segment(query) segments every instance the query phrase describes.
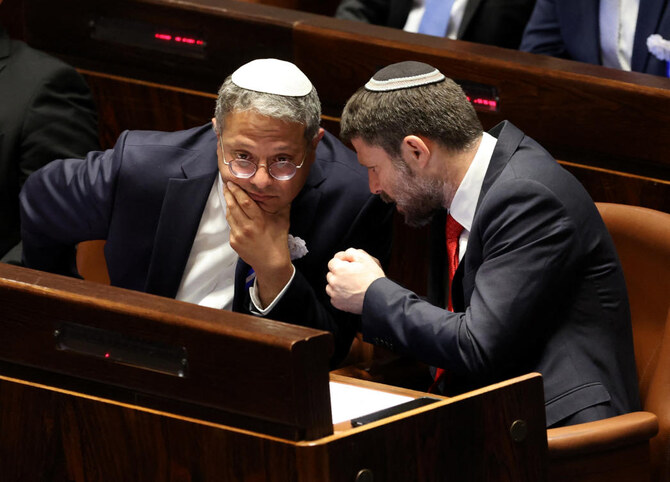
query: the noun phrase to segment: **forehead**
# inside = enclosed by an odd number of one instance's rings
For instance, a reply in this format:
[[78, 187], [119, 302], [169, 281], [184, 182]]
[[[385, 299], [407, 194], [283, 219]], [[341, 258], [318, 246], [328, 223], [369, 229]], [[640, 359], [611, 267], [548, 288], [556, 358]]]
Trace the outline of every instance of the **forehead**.
[[228, 114], [224, 117], [222, 135], [224, 143], [241, 144], [251, 147], [275, 147], [294, 148], [301, 147], [305, 144], [304, 137], [305, 125], [265, 116], [253, 111], [236, 111]]

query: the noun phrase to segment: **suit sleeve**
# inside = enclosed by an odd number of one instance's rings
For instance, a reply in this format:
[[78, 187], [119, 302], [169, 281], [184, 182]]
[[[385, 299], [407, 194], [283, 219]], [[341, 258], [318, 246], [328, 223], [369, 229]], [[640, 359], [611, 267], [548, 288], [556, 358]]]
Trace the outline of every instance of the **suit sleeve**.
[[117, 177], [120, 168], [126, 132], [120, 138], [114, 150], [90, 152], [85, 159], [57, 159], [31, 175], [26, 182], [20, 194], [21, 226], [23, 245], [23, 262], [27, 267], [67, 275], [77, 275], [74, 261], [76, 244], [87, 240], [106, 239], [109, 225]]
[[87, 85], [78, 73], [71, 67], [58, 63], [57, 67], [39, 88], [27, 110], [24, 124], [22, 128], [21, 155], [19, 161], [21, 186], [31, 173], [55, 159], [82, 158], [89, 152], [99, 149], [96, 109]]
[[556, 0], [537, 0], [533, 11], [524, 32], [521, 43], [520, 50], [527, 52], [565, 58], [568, 57], [567, 50], [563, 36], [557, 11]]
[[[540, 347], [543, 338], [552, 328], [545, 323], [548, 318], [554, 319], [561, 302], [557, 293], [569, 293], [569, 274], [576, 264], [572, 256], [577, 240], [575, 227], [567, 217], [561, 203], [545, 188], [530, 181], [506, 181], [477, 209], [482, 213], [474, 216], [479, 239], [471, 239], [475, 232], [474, 225], [467, 249], [478, 252], [466, 253], [464, 260], [465, 280], [473, 280], [472, 296], [464, 312], [453, 313], [420, 299], [413, 293], [385, 278], [374, 281], [365, 296], [362, 318], [363, 335], [366, 340], [402, 352], [409, 353], [428, 364], [448, 369], [457, 376], [475, 380], [488, 380], [505, 371], [518, 358], [515, 354]], [[465, 259], [480, 256], [470, 267]]]

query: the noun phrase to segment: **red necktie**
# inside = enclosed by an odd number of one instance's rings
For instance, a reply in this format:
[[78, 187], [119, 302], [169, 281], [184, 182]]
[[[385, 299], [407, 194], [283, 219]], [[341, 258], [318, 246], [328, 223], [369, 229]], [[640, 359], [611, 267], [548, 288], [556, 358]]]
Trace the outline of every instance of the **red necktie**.
[[450, 215], [448, 215], [446, 225], [446, 234], [447, 256], [449, 285], [448, 292], [448, 304], [447, 309], [453, 312], [453, 308], [451, 292], [453, 278], [459, 263], [459, 253], [458, 255], [459, 238], [464, 228]]
[[[459, 244], [459, 238], [464, 228], [449, 214], [447, 218], [446, 227], [446, 241], [447, 253], [448, 275], [449, 280], [448, 289], [448, 303], [447, 310], [453, 312], [452, 295], [452, 281], [459, 262], [458, 248]], [[437, 368], [433, 385], [430, 387], [429, 392], [433, 392], [436, 385], [442, 377], [445, 369]]]

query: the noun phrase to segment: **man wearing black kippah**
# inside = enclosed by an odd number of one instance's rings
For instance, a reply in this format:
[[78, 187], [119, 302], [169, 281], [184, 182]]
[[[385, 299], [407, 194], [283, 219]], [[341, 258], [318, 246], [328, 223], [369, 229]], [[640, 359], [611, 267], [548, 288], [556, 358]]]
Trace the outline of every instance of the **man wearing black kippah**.
[[362, 315], [363, 339], [412, 356], [434, 367], [435, 389], [450, 395], [530, 372], [543, 374], [547, 426], [560, 426], [596, 420], [640, 409], [629, 309], [622, 270], [611, 239], [594, 204], [582, 186], [539, 145], [506, 120], [486, 133], [462, 90], [433, 67], [419, 62], [404, 62], [384, 68], [350, 98], [342, 114], [341, 135], [355, 146], [360, 163], [368, 169], [370, 190], [395, 203], [409, 225], [432, 223], [429, 302], [387, 279], [375, 259], [362, 250], [352, 248], [337, 254], [329, 263], [327, 292], [334, 307]]

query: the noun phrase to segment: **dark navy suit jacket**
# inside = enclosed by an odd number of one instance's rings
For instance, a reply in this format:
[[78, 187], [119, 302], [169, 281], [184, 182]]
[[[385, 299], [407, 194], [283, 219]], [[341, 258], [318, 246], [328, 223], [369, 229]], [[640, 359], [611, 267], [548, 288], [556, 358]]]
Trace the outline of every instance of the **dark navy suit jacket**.
[[362, 317], [362, 331], [365, 339], [414, 356], [431, 365], [445, 368], [451, 376], [448, 393], [460, 392], [530, 372], [541, 372], [544, 382], [547, 425], [552, 425], [586, 408], [600, 404], [609, 404], [611, 416], [640, 408], [629, 308], [623, 273], [612, 241], [592, 200], [575, 178], [556, 163], [550, 154], [510, 123], [504, 122], [490, 132], [498, 141], [486, 174], [476, 209], [466, 251], [455, 275], [452, 290], [455, 313], [445, 310], [445, 214], [434, 222], [429, 302], [385, 278], [375, 281], [366, 293]]
[[[518, 49], [523, 31], [530, 16], [535, 0], [469, 0], [465, 8], [457, 39], [514, 49]], [[413, 5], [413, 0], [342, 0], [336, 12], [335, 17], [403, 29]]]
[[[525, 30], [520, 49], [524, 51], [570, 59], [600, 65], [599, 0], [537, 0], [536, 6]], [[658, 59], [647, 50], [647, 38], [653, 34], [659, 34], [666, 39], [670, 39], [670, 7], [667, 0], [640, 0], [638, 17], [634, 39], [631, 67], [633, 71], [665, 76], [666, 72], [665, 62]]]
[[[22, 234], [24, 242], [24, 263], [29, 267], [64, 274], [74, 274], [72, 268], [75, 245], [83, 240], [106, 239], [105, 254], [112, 285], [169, 297], [176, 295], [208, 196], [217, 174], [216, 139], [211, 124], [180, 132], [125, 131], [111, 150], [89, 153], [86, 159], [57, 160], [30, 176], [21, 194]], [[383, 260], [389, 257], [392, 208], [368, 191], [366, 170], [358, 164], [355, 154], [327, 132], [317, 149], [317, 155], [305, 185], [292, 204], [290, 233], [305, 240], [309, 253], [294, 262], [296, 274], [288, 290], [266, 317], [329, 331], [335, 336], [334, 363], [345, 357], [360, 319], [333, 309], [325, 292], [327, 264], [336, 251], [357, 245]], [[249, 267], [240, 259], [236, 273], [234, 311], [249, 313], [249, 295], [243, 284]]]

